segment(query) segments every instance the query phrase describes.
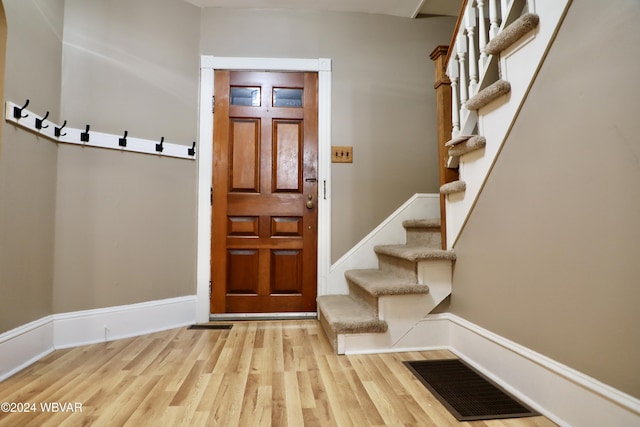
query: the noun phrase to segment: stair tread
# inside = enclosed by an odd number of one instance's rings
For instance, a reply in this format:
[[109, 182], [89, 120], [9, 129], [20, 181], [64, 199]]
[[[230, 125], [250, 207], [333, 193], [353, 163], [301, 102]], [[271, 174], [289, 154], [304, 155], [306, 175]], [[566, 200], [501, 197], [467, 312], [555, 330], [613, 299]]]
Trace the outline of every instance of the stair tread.
[[457, 181], [453, 181], [442, 185], [440, 188], [440, 193], [443, 194], [451, 194], [465, 191], [466, 189], [466, 184], [464, 181], [458, 180]]
[[458, 135], [444, 144], [445, 147], [451, 147], [464, 142], [473, 137], [475, 135]]
[[377, 297], [380, 296], [418, 294], [425, 294], [430, 291], [427, 285], [421, 284], [392, 272], [375, 269], [360, 269], [358, 270], [350, 270], [345, 272], [345, 276], [355, 284], [370, 294]]
[[454, 157], [458, 156], [458, 157], [476, 150], [483, 149], [486, 145], [486, 137], [476, 135], [461, 143], [457, 145], [449, 148], [448, 155]]
[[497, 80], [497, 81], [483, 89], [465, 103], [468, 110], [478, 110], [498, 98], [510, 92], [511, 88], [510, 83], [504, 80]]
[[514, 44], [524, 36], [538, 26], [539, 20], [538, 14], [528, 13], [523, 15], [504, 29], [486, 45], [485, 50], [486, 54], [494, 55], [499, 53]]
[[454, 252], [450, 250], [437, 249], [425, 246], [411, 245], [379, 245], [374, 248], [376, 253], [392, 256], [414, 262], [424, 260], [455, 260], [456, 257]]
[[432, 219], [419, 219], [405, 220], [402, 224], [405, 229], [412, 228], [426, 228], [424, 229], [433, 228], [441, 228], [441, 222], [439, 218], [434, 218]]
[[386, 322], [380, 319], [369, 310], [348, 295], [325, 295], [317, 297], [318, 310], [321, 310], [324, 317], [336, 334], [353, 333], [385, 332], [388, 326]]

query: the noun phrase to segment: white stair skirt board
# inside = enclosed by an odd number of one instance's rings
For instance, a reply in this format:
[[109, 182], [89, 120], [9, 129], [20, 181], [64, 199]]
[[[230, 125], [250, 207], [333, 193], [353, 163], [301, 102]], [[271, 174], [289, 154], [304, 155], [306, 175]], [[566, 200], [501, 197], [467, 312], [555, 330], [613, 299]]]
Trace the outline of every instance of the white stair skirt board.
[[357, 354], [381, 352], [388, 352], [411, 351], [417, 348], [425, 348], [425, 336], [412, 333], [417, 325], [425, 319], [427, 315], [451, 293], [452, 262], [448, 260], [441, 261], [423, 261], [418, 263], [418, 283], [428, 285], [430, 293], [415, 295], [417, 294], [384, 296], [378, 297], [378, 311], [380, 320], [388, 322], [388, 330], [383, 333], [338, 334], [338, 354]]
[[428, 294], [419, 295], [398, 295], [379, 298], [379, 316], [381, 320], [386, 320], [389, 326], [387, 332], [381, 333], [338, 334], [338, 354], [361, 354], [383, 352], [396, 352], [407, 351], [424, 346], [424, 337], [418, 337], [414, 342], [407, 338], [408, 332], [412, 331], [419, 322], [425, 318], [431, 308], [428, 304]]
[[10, 376], [40, 359], [54, 350], [109, 341], [143, 335], [193, 324], [195, 323], [196, 303], [195, 295], [106, 308], [51, 315], [19, 327], [0, 335], [0, 381]]
[[440, 194], [416, 194], [395, 211], [344, 255], [332, 265], [328, 276], [326, 292], [318, 295], [333, 294], [348, 294], [349, 290], [345, 275], [345, 271], [360, 269], [377, 268], [378, 260], [374, 250], [375, 246], [385, 244], [405, 244], [406, 233], [402, 224], [404, 220], [420, 218], [440, 218]]
[[511, 90], [505, 103], [502, 98], [492, 102], [478, 111], [478, 134], [486, 138], [486, 146], [480, 157], [475, 151], [460, 158], [460, 179], [466, 182], [467, 186], [463, 198], [449, 196], [446, 209], [447, 243], [449, 249], [453, 248], [482, 188], [513, 125], [549, 49], [568, 6], [570, 0], [537, 0], [530, 3], [530, 12], [540, 15], [540, 23], [537, 28], [510, 47], [500, 53], [500, 62], [501, 78], [511, 84]]

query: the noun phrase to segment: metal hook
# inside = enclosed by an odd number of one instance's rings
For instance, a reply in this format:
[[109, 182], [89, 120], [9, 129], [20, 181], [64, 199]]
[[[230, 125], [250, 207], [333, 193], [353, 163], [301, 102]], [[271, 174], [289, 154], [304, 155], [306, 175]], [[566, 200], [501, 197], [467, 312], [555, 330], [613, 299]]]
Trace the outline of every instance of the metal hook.
[[30, 100], [28, 99], [27, 98], [26, 102], [23, 107], [14, 107], [14, 110], [13, 115], [15, 119], [19, 119], [28, 117], [28, 114], [24, 115], [23, 117], [22, 112], [29, 104]]
[[190, 156], [194, 156], [195, 154], [195, 147], [196, 143], [194, 140], [192, 147], [188, 149], [188, 155]]
[[159, 144], [156, 144], [156, 151], [159, 152], [163, 152], [164, 147], [163, 146], [164, 141], [164, 137], [165, 136], [161, 137], [161, 140]]
[[122, 147], [126, 147], [127, 145], [127, 138], [128, 132], [126, 129], [124, 132], [124, 136], [121, 138], [119, 138], [119, 146]]
[[49, 127], [49, 125], [43, 126], [43, 122], [47, 119], [49, 115], [49, 111], [47, 111], [45, 115], [40, 119], [41, 118], [36, 118], [35, 123], [35, 128], [39, 130], [44, 129]]
[[54, 133], [56, 137], [65, 136], [67, 135], [67, 133], [61, 134], [61, 130], [66, 126], [67, 122], [66, 119], [63, 124], [59, 127], [55, 127], [54, 132]]
[[89, 126], [87, 123], [85, 132], [81, 133], [80, 138], [82, 142], [89, 142], [89, 134], [90, 124]]

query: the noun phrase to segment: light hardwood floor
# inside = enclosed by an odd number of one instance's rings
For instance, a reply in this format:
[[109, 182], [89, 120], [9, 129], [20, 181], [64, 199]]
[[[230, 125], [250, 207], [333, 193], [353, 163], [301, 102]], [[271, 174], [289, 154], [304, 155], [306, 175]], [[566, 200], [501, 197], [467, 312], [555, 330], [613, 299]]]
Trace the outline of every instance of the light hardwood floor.
[[[36, 404], [36, 413], [0, 413], [0, 426], [242, 426], [402, 426], [545, 427], [556, 425], [543, 417], [459, 423], [403, 365], [401, 361], [455, 357], [448, 351], [434, 351], [350, 356], [335, 356], [317, 320], [288, 321], [278, 322], [236, 322], [231, 330], [191, 330], [181, 328], [134, 338], [56, 351], [0, 384], [0, 402]], [[41, 405], [53, 402], [69, 403], [65, 409], [81, 409], [80, 413], [43, 411]]]

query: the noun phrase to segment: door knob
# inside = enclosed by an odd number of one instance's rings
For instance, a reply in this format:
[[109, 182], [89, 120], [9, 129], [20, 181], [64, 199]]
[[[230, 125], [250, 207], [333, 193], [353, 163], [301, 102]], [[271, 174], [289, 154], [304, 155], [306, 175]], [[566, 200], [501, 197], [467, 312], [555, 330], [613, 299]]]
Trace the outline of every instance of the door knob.
[[306, 202], [306, 207], [309, 209], [313, 209], [314, 205], [313, 201], [313, 197], [310, 193], [308, 196], [307, 204]]

